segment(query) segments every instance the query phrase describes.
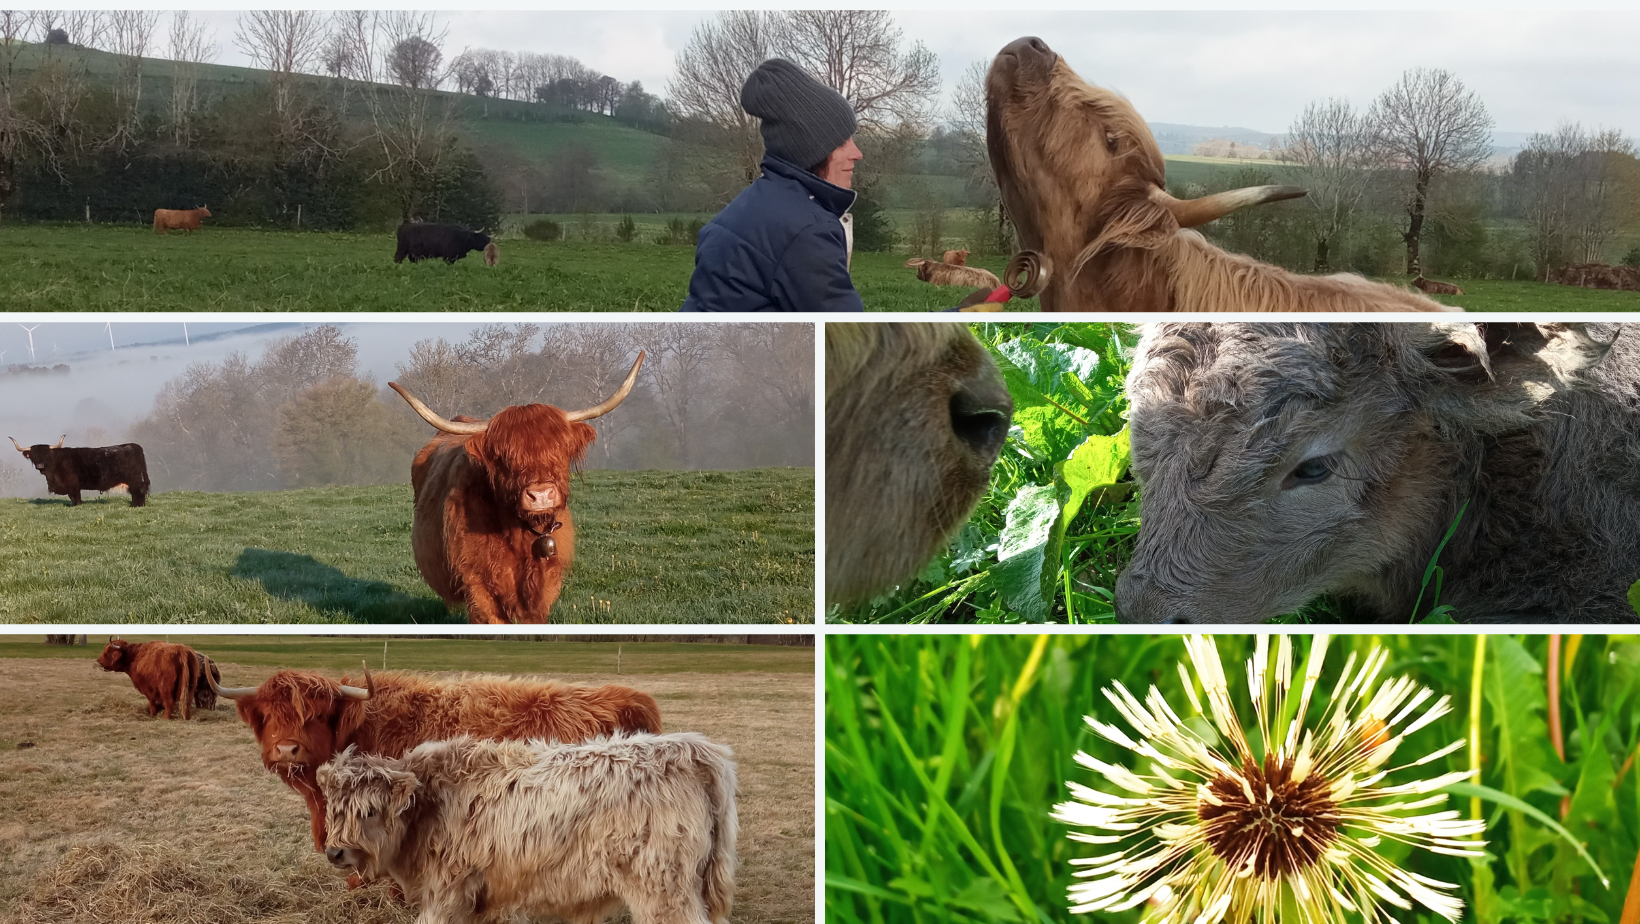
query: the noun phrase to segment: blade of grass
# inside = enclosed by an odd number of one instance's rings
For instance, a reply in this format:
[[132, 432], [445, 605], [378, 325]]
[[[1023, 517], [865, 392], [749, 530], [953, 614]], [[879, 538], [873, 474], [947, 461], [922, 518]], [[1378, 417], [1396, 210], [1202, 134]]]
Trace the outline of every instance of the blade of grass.
[[[1484, 799], [1529, 816], [1552, 831], [1570, 844], [1589, 865], [1606, 887], [1610, 889], [1610, 880], [1581, 842], [1550, 816], [1525, 801], [1490, 787], [1466, 783], [1453, 783], [1441, 790], [1459, 796], [1468, 796], [1473, 800]], [[1519, 832], [1510, 831], [1512, 841], [1520, 838]]]

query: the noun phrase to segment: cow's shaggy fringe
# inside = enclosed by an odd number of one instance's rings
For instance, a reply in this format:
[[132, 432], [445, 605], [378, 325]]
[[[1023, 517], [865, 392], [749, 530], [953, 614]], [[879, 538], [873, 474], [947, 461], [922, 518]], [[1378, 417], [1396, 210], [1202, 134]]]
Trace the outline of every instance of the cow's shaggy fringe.
[[[1166, 324], [1147, 325], [1128, 381], [1134, 472], [1140, 481], [1142, 528], [1131, 564], [1117, 587], [1117, 612], [1123, 619], [1249, 622], [1292, 611], [1321, 593], [1341, 594], [1359, 608], [1358, 619], [1410, 619], [1427, 567], [1452, 523], [1458, 527], [1438, 559], [1445, 575], [1439, 598], [1465, 620], [1485, 622], [1626, 622], [1635, 617], [1624, 596], [1640, 572], [1640, 328], [1561, 324]], [[1325, 477], [1304, 486], [1290, 482], [1312, 460]]]
[[481, 742], [466, 738], [422, 744], [398, 761], [345, 752], [319, 771], [319, 782], [329, 801], [329, 845], [366, 876], [391, 875], [422, 908], [422, 921], [510, 921], [521, 915], [552, 915], [583, 924], [601, 921], [626, 905], [636, 924], [726, 922], [733, 898], [737, 832], [735, 767], [729, 749], [696, 734], [614, 736], [574, 745], [528, 742]]
[[916, 574], [966, 520], [987, 486], [994, 455], [983, 457], [953, 433], [951, 401], [954, 391], [969, 383], [981, 388], [988, 376], [1005, 399], [992, 359], [965, 326], [958, 324], [866, 324], [832, 323], [826, 324], [826, 493], [827, 499], [826, 594], [833, 603], [857, 599]]
[[339, 878], [315, 858], [274, 870], [246, 866], [243, 860], [214, 856], [198, 846], [187, 848], [173, 844], [122, 844], [100, 843], [72, 847], [52, 866], [41, 872], [28, 892], [10, 909], [0, 910], [0, 924], [153, 924], [387, 924], [404, 924], [407, 910], [389, 900], [385, 888], [345, 892]]
[[[258, 735], [264, 766], [279, 772], [284, 781], [307, 799], [316, 848], [323, 846], [325, 805], [314, 776], [317, 767], [351, 744], [366, 753], [397, 757], [424, 742], [467, 734], [499, 738], [538, 737], [578, 742], [619, 731], [661, 731], [659, 708], [651, 695], [620, 685], [589, 686], [548, 681], [472, 676], [444, 680], [396, 672], [372, 673], [373, 698], [362, 701], [345, 696], [340, 687], [365, 684], [364, 678], [344, 676], [339, 682], [315, 671], [285, 670], [272, 674], [253, 694], [236, 700], [237, 713]], [[310, 759], [299, 766], [280, 765], [274, 747], [287, 740], [301, 741]], [[305, 727], [313, 719], [329, 730], [329, 740], [316, 740]]]

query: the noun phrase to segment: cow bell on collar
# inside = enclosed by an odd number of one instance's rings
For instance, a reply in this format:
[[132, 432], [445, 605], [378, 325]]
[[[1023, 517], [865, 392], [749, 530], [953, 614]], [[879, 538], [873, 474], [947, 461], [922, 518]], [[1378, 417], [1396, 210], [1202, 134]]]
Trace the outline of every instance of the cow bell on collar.
[[541, 559], [549, 560], [555, 557], [557, 552], [555, 539], [551, 534], [561, 528], [562, 524], [555, 519], [542, 534], [538, 535], [532, 547], [534, 556]]

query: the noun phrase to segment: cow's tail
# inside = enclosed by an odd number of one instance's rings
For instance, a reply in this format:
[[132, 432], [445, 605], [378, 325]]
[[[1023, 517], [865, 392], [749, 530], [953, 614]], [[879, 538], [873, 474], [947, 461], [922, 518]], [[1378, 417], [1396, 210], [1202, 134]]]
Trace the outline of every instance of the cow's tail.
[[702, 897], [708, 919], [717, 924], [726, 924], [732, 906], [737, 862], [736, 846], [738, 831], [736, 800], [737, 783], [735, 765], [727, 747], [703, 741], [699, 758], [712, 812], [711, 845], [702, 873]]
[[199, 679], [199, 658], [196, 652], [185, 648], [186, 655], [182, 658], [177, 699], [182, 718], [186, 721], [190, 719], [195, 692]]

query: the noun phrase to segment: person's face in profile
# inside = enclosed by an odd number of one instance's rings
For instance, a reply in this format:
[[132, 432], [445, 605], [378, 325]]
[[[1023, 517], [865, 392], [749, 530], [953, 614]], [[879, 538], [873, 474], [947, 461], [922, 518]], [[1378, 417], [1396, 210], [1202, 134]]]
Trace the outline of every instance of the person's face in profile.
[[852, 137], [832, 152], [817, 173], [820, 178], [836, 186], [847, 189], [851, 188], [853, 174], [856, 163], [864, 157]]

